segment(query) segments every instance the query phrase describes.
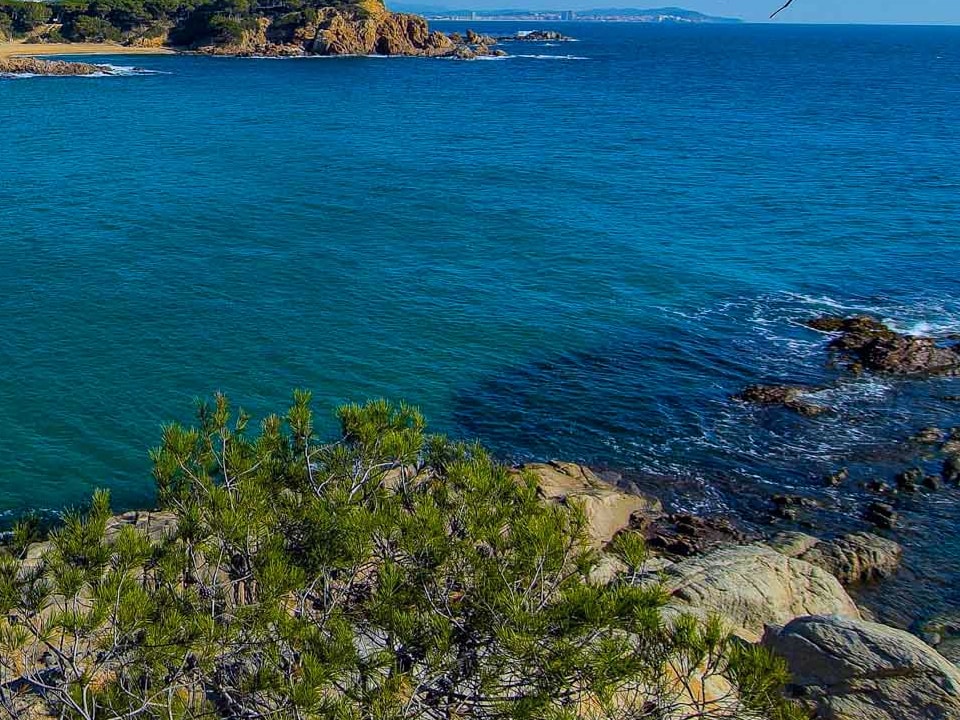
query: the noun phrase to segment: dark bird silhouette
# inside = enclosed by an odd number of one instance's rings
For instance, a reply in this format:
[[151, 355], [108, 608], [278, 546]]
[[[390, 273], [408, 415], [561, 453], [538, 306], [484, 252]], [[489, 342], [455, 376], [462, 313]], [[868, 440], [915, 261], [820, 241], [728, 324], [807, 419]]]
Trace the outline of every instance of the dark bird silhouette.
[[771, 19], [777, 16], [781, 12], [791, 6], [794, 0], [787, 0], [779, 9], [772, 13], [770, 17]]

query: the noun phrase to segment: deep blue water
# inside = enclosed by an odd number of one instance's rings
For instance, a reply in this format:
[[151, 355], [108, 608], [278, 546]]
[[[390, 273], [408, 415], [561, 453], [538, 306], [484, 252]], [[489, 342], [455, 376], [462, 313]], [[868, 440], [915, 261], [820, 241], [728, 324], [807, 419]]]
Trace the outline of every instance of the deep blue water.
[[[292, 387], [311, 387], [324, 417], [340, 402], [383, 395], [419, 403], [438, 430], [482, 439], [506, 459], [561, 457], [619, 469], [682, 507], [731, 512], [762, 529], [771, 493], [784, 488], [812, 493], [830, 504], [820, 520], [827, 531], [857, 527], [865, 496], [855, 485], [828, 493], [820, 487], [823, 473], [850, 464], [856, 480], [889, 476], [913, 462], [902, 440], [921, 426], [960, 424], [960, 405], [941, 400], [960, 393], [960, 381], [843, 380], [825, 365], [824, 338], [797, 323], [822, 311], [872, 311], [904, 329], [944, 334], [960, 331], [960, 134], [960, 28], [733, 26], [679, 27], [563, 24], [577, 43], [511, 46], [511, 59], [470, 62], [410, 59], [255, 60], [191, 57], [114, 58], [158, 72], [127, 77], [0, 79], [0, 511], [63, 507], [106, 485], [119, 508], [148, 504], [153, 496], [147, 454], [165, 421], [190, 418], [194, 398], [220, 389], [257, 414], [284, 408]], [[907, 571], [886, 589], [884, 611], [899, 621], [942, 607], [960, 607], [958, 493], [949, 491], [904, 506]], [[759, 379], [835, 384], [824, 398], [837, 412], [816, 421], [737, 405], [728, 395]], [[520, 26], [478, 23], [476, 28], [504, 34]]]

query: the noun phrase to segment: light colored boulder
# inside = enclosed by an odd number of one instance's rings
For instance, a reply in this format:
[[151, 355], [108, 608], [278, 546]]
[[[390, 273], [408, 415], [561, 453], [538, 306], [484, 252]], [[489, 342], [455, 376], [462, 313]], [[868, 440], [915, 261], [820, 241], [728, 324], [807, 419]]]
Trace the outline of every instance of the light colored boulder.
[[860, 614], [855, 604], [836, 578], [825, 571], [801, 560], [787, 557], [765, 546], [748, 545], [727, 547], [675, 564], [665, 570], [665, 588], [672, 596], [674, 604], [718, 614], [725, 619], [738, 635], [750, 641], [757, 641], [767, 625], [782, 625], [797, 617], [814, 614], [835, 614], [859, 620]]
[[852, 585], [881, 579], [894, 574], [899, 567], [902, 557], [902, 548], [898, 543], [872, 533], [860, 532], [849, 534], [833, 540], [826, 541], [800, 533], [789, 532], [777, 535], [771, 542], [771, 547], [783, 554], [806, 561], [831, 573], [845, 585]]
[[105, 537], [108, 542], [112, 541], [124, 526], [131, 525], [146, 535], [151, 541], [156, 542], [175, 534], [177, 529], [178, 521], [176, 514], [168, 511], [130, 511], [110, 518], [107, 522], [105, 533]]
[[840, 617], [805, 617], [796, 619], [784, 627], [769, 630], [763, 640], [764, 644], [786, 660], [800, 698], [820, 720], [955, 720], [960, 718], [960, 671], [937, 652], [909, 633], [882, 625]]
[[605, 545], [619, 532], [628, 527], [634, 514], [658, 514], [663, 512], [662, 502], [655, 498], [622, 492], [612, 485], [604, 481], [590, 469], [573, 463], [551, 462], [524, 465], [521, 470], [532, 473], [536, 478], [542, 495], [547, 500], [564, 503], [574, 500], [582, 504], [588, 521], [588, 530], [592, 543], [598, 547]]

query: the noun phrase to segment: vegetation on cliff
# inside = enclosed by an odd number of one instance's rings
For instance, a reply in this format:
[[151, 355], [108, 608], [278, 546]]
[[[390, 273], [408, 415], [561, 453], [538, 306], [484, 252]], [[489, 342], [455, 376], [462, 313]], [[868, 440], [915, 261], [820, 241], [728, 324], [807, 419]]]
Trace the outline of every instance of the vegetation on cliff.
[[467, 55], [491, 53], [483, 44], [456, 43], [442, 33], [430, 31], [425, 20], [418, 16], [389, 12], [380, 0], [65, 0], [55, 3], [0, 0], [0, 36], [24, 37], [30, 42], [118, 42], [140, 46], [170, 46], [224, 54], [306, 55], [311, 54]]
[[197, 427], [168, 426], [152, 456], [159, 500], [165, 510], [146, 523], [116, 523], [102, 491], [85, 510], [70, 513], [46, 543], [33, 544], [34, 524], [21, 522], [0, 562], [0, 704], [10, 717], [115, 718], [695, 718], [798, 718], [780, 695], [786, 672], [766, 650], [733, 642], [716, 622], [660, 613], [667, 597], [657, 582], [639, 582], [645, 551], [637, 534], [620, 534], [609, 547], [631, 570], [614, 581], [590, 580], [599, 556], [587, 541], [582, 507], [542, 502], [534, 478], [497, 465], [483, 449], [428, 435], [417, 410], [380, 402], [340, 409], [341, 437], [329, 443], [318, 441], [307, 393], [298, 393], [287, 415], [268, 417], [254, 435], [244, 412], [232, 413], [224, 397], [201, 409]]

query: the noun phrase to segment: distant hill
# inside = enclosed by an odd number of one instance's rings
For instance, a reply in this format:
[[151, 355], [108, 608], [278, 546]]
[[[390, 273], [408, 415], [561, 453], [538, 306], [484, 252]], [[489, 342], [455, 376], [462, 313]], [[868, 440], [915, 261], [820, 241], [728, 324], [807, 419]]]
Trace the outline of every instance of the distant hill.
[[669, 7], [642, 9], [638, 8], [603, 8], [583, 10], [534, 10], [518, 8], [508, 8], [489, 10], [475, 10], [414, 3], [390, 3], [391, 8], [396, 11], [420, 14], [432, 19], [456, 18], [514, 20], [570, 20], [666, 23], [739, 23], [739, 19], [710, 16], [699, 12], [676, 7]]
[[652, 22], [683, 22], [706, 23], [731, 23], [742, 22], [738, 19], [711, 16], [698, 12], [676, 7], [665, 7], [663, 8], [642, 9], [632, 8], [611, 8], [593, 9], [576, 12], [576, 17], [583, 19], [598, 17], [632, 17]]

